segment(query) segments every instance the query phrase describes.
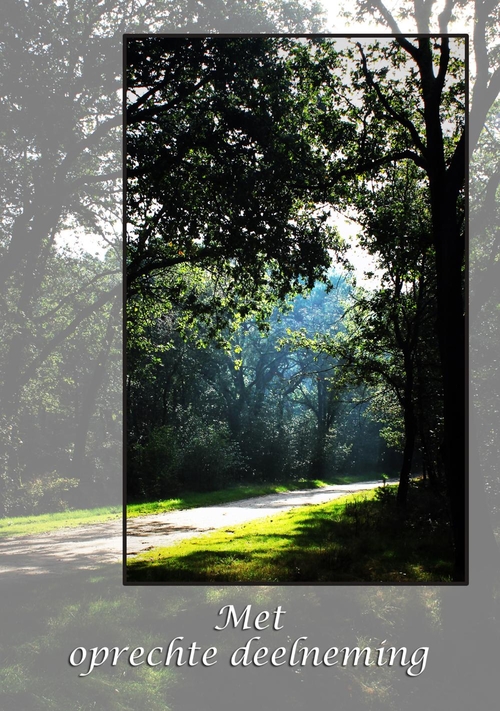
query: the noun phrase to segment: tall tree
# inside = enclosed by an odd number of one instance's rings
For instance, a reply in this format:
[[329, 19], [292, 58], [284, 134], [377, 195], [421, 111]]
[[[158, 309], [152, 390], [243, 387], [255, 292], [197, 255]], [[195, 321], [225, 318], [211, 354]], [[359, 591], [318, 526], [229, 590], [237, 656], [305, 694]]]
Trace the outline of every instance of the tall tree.
[[[419, 37], [415, 40], [400, 36], [389, 42], [356, 42], [356, 49], [346, 53], [347, 61], [339, 67], [339, 53], [324, 41], [308, 61], [305, 49], [299, 48], [300, 62], [308, 64], [309, 75], [315, 78], [315, 102], [321, 101], [326, 114], [337, 115], [341, 106], [351, 121], [350, 133], [354, 138], [340, 154], [330, 143], [332, 133], [324, 121], [317, 121], [317, 138], [324, 143], [330, 165], [330, 195], [321, 198], [336, 201], [345, 199], [347, 179], [354, 176], [376, 176], [383, 167], [394, 162], [411, 161], [426, 177], [429, 196], [432, 241], [435, 258], [439, 350], [443, 380], [445, 423], [443, 448], [456, 551], [456, 579], [464, 579], [466, 514], [465, 487], [465, 443], [466, 439], [464, 270], [465, 266], [464, 185], [466, 164], [464, 39]], [[352, 79], [346, 89], [342, 71]]]

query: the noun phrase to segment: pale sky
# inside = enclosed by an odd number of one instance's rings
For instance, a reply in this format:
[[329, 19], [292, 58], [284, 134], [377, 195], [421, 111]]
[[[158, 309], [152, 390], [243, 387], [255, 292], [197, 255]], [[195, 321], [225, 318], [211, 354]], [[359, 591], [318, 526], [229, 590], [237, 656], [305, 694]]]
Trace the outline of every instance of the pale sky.
[[[370, 21], [348, 21], [342, 14], [346, 7], [351, 8], [353, 3], [336, 0], [322, 0], [321, 4], [326, 9], [328, 30], [332, 32], [345, 32], [345, 31], [362, 33], [379, 32], [390, 32], [386, 25], [377, 25], [372, 18]], [[471, 2], [469, 7], [458, 10], [456, 19], [449, 26], [449, 32], [473, 34], [473, 26], [474, 4]], [[397, 18], [398, 7], [402, 4], [399, 0], [385, 0], [384, 5], [397, 19], [399, 28], [402, 33], [408, 34], [416, 31], [414, 21], [410, 18], [402, 21]], [[440, 0], [436, 5], [434, 15], [435, 21], [433, 27], [438, 28], [437, 17], [445, 5], [445, 0]]]
[[[338, 0], [323, 0], [322, 4], [327, 14], [328, 31], [333, 32], [367, 33], [374, 32], [388, 32], [388, 27], [374, 23], [373, 19], [364, 22], [354, 21], [348, 21], [342, 14], [343, 9], [351, 4]], [[62, 247], [63, 245], [68, 247], [75, 252], [82, 250], [97, 254], [103, 254], [109, 246], [104, 244], [98, 235], [90, 235], [82, 230], [78, 232], [74, 230], [64, 230], [57, 236], [57, 244]], [[473, 33], [473, 9], [465, 8], [454, 22], [450, 23], [449, 31], [460, 33]], [[361, 271], [371, 269], [372, 266], [359, 248], [354, 247], [350, 250], [349, 257], [352, 262]], [[342, 235], [348, 239], [352, 239], [358, 229], [356, 224], [342, 218], [336, 218], [336, 223]], [[415, 31], [414, 23], [410, 20], [403, 20], [398, 22], [401, 31], [409, 34]], [[397, 9], [402, 3], [398, 0], [386, 0], [385, 5], [393, 14], [397, 14]], [[436, 16], [440, 12], [446, 0], [441, 0], [437, 5]], [[75, 235], [80, 238], [75, 240]]]

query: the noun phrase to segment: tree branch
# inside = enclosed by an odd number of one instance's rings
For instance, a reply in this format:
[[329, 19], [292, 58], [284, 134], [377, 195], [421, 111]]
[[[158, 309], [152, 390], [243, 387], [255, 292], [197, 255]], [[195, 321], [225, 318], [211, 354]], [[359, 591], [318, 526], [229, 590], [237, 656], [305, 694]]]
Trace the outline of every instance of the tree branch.
[[388, 99], [383, 93], [379, 85], [374, 81], [372, 73], [368, 69], [366, 56], [361, 44], [358, 41], [357, 45], [361, 55], [362, 60], [363, 72], [368, 83], [375, 91], [382, 105], [393, 119], [409, 131], [416, 148], [426, 157], [427, 150], [420, 137], [416, 128], [410, 119], [401, 114], [393, 108]]
[[103, 294], [91, 304], [84, 307], [68, 326], [63, 329], [46, 344], [18, 379], [17, 388], [20, 388], [30, 381], [36, 374], [38, 369], [46, 359], [63, 341], [74, 333], [80, 324], [94, 313], [105, 304], [121, 294], [123, 285], [119, 284], [110, 291]]

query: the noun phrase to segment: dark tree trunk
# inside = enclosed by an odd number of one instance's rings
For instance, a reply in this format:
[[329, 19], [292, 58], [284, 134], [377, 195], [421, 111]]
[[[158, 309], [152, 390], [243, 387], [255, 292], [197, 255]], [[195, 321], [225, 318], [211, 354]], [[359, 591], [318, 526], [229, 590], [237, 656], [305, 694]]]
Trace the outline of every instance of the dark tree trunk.
[[[405, 443], [397, 496], [397, 504], [399, 508], [404, 510], [407, 505], [408, 494], [410, 477], [415, 445], [416, 433], [417, 428], [413, 397], [414, 379], [414, 362], [412, 352], [411, 339], [403, 342], [402, 335], [399, 327], [395, 321], [396, 337], [403, 351], [404, 361], [405, 382], [403, 398], [404, 414], [404, 431]], [[414, 324], [414, 328], [417, 329], [417, 324]]]
[[448, 166], [446, 164], [443, 131], [441, 123], [440, 106], [444, 83], [449, 60], [449, 40], [443, 37], [441, 41], [441, 58], [439, 73], [435, 76], [430, 42], [429, 38], [419, 38], [417, 60], [421, 76], [427, 144], [425, 157], [430, 188], [433, 239], [436, 255], [438, 342], [443, 378], [444, 408], [444, 434], [443, 457], [452, 524], [455, 552], [454, 580], [461, 581], [465, 580], [466, 490], [466, 406], [465, 325], [463, 287], [463, 275], [465, 251], [465, 242], [459, 226], [459, 218], [457, 214], [458, 198], [465, 180], [465, 134], [460, 138]]
[[328, 385], [326, 381], [322, 376], [318, 375], [316, 383], [317, 385], [317, 406], [315, 412], [317, 419], [316, 438], [312, 460], [310, 469], [312, 478], [324, 479], [326, 475], [326, 458], [325, 454], [326, 442], [326, 438], [330, 425], [330, 415], [328, 405]]
[[443, 454], [447, 491], [449, 500], [455, 550], [455, 580], [463, 581], [465, 576], [466, 496], [466, 395], [465, 326], [462, 275], [463, 262], [461, 246], [462, 239], [456, 224], [456, 201], [443, 190], [436, 188], [433, 200], [435, 210], [436, 260], [438, 309], [438, 331], [439, 349], [443, 375], [444, 409], [444, 431]]
[[411, 403], [405, 407], [404, 420], [404, 430], [405, 442], [402, 465], [401, 467], [397, 497], [397, 504], [399, 508], [404, 510], [407, 504], [411, 467], [414, 453], [416, 434], [416, 422]]

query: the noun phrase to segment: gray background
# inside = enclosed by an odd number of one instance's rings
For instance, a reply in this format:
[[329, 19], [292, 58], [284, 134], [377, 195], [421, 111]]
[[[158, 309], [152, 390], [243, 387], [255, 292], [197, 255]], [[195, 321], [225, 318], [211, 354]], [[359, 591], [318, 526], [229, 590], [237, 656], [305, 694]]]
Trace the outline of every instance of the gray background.
[[[183, 711], [266, 709], [429, 709], [497, 709], [500, 696], [498, 661], [500, 611], [498, 605], [498, 551], [494, 533], [500, 527], [497, 508], [498, 492], [498, 326], [497, 263], [494, 258], [476, 264], [474, 256], [485, 244], [488, 252], [497, 218], [495, 199], [483, 202], [482, 192], [471, 194], [471, 299], [470, 584], [466, 587], [180, 587], [122, 588], [122, 565], [108, 565], [97, 571], [80, 570], [77, 562], [61, 564], [56, 576], [11, 576], [1, 581], [2, 671], [0, 675], [0, 709], [168, 709]], [[90, 174], [106, 174], [115, 217], [101, 217], [108, 238], [120, 208], [120, 127], [121, 33], [207, 31], [242, 32], [346, 30], [345, 18], [327, 26], [310, 6], [282, 2], [190, 2], [174, 0], [143, 3], [129, 1], [97, 2], [86, 0], [60, 4], [68, 9], [60, 25], [51, 16], [52, 1], [5, 1], [3, 37], [9, 37], [9, 61], [1, 64], [3, 102], [12, 109], [6, 140], [16, 140], [29, 121], [47, 122], [47, 112], [53, 112], [55, 132], [47, 131], [46, 140], [54, 145], [52, 161], [39, 165], [39, 181], [32, 186], [33, 214], [23, 232], [9, 236], [7, 217], [1, 234], [8, 251], [24, 250], [25, 265], [34, 254], [49, 211], [70, 212], [85, 191], [73, 193], [72, 199], [48, 188], [48, 180], [65, 161], [58, 151], [60, 131], [72, 129], [72, 118], [57, 110], [66, 90], [73, 90], [77, 63], [71, 64], [71, 49], [80, 44], [90, 70], [80, 76], [83, 88], [108, 118], [100, 140], [85, 146]], [[402, 669], [317, 669], [263, 668], [231, 669], [226, 661], [231, 651], [257, 632], [213, 631], [219, 608], [227, 603], [273, 609], [280, 603], [287, 612], [283, 632], [262, 632], [263, 643], [273, 648], [303, 635], [320, 648], [361, 643], [376, 646], [383, 641], [412, 648], [430, 646], [428, 667], [422, 675], [411, 680]], [[162, 646], [178, 634], [203, 646], [217, 645], [220, 662], [213, 667], [178, 670], [103, 666], [84, 679], [67, 662], [74, 646], [123, 645]], [[471, 124], [473, 134], [481, 130], [494, 87], [486, 61], [498, 38], [490, 33], [477, 63], [478, 78]], [[359, 18], [351, 18], [350, 33], [369, 24], [374, 32], [396, 27], [379, 2], [337, 4], [346, 10], [361, 9]], [[449, 30], [461, 32], [477, 20], [479, 48], [482, 26], [498, 14], [496, 2], [465, 3], [464, 17], [448, 25]], [[116, 439], [100, 479], [107, 500], [121, 502], [120, 448]], [[448, 18], [428, 18], [428, 2], [416, 2], [417, 16], [408, 15], [399, 26], [403, 32], [435, 30]], [[115, 365], [102, 379], [100, 394], [118, 419], [121, 415], [121, 398]], [[98, 228], [89, 224], [77, 233], [83, 246], [98, 244]], [[480, 158], [472, 162], [472, 170], [495, 171], [495, 160], [481, 164]], [[8, 288], [15, 291], [17, 271], [13, 270]], [[12, 43], [16, 42], [19, 62], [12, 62]], [[1, 414], [4, 433], [8, 428], [8, 411]], [[119, 340], [120, 325], [117, 319], [112, 336]], [[62, 232], [69, 243], [77, 238], [72, 232]], [[88, 332], [81, 344], [88, 349]], [[43, 378], [43, 368], [32, 380]], [[118, 303], [115, 294], [106, 303]], [[85, 507], [85, 498], [73, 504]], [[413, 4], [397, 3], [412, 10]], [[82, 380], [82, 398], [87, 386]]]

